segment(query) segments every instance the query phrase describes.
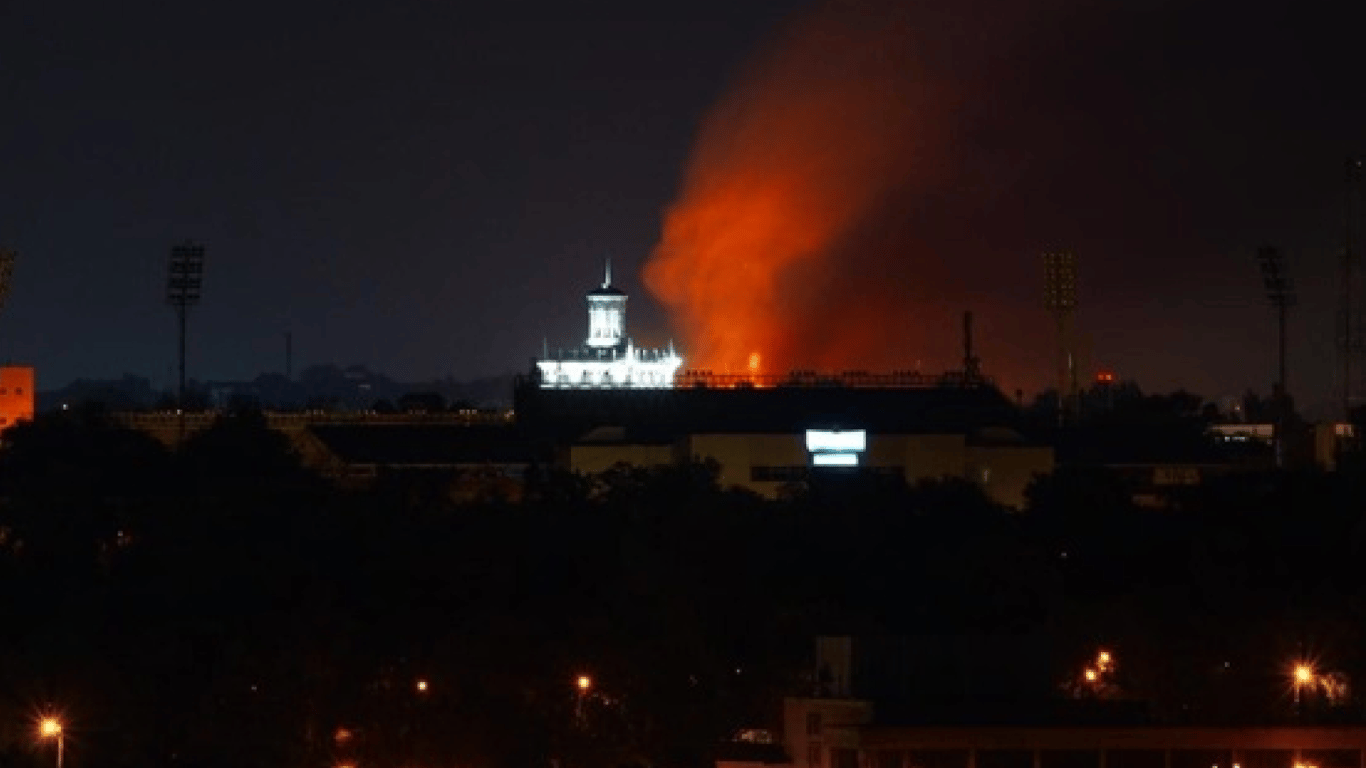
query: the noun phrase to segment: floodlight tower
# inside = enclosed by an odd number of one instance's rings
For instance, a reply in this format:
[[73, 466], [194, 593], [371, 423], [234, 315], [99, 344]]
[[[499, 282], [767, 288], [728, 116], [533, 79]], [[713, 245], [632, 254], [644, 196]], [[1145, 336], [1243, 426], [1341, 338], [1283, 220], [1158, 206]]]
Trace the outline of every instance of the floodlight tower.
[[1057, 373], [1058, 417], [1059, 427], [1064, 423], [1066, 412], [1073, 404], [1076, 394], [1076, 368], [1070, 342], [1070, 332], [1077, 305], [1077, 261], [1075, 253], [1068, 251], [1043, 253], [1045, 280], [1044, 304], [1054, 316], [1057, 329]]
[[1354, 371], [1353, 359], [1362, 357], [1366, 349], [1362, 336], [1363, 308], [1356, 305], [1366, 299], [1358, 283], [1363, 279], [1359, 267], [1360, 256], [1353, 250], [1359, 240], [1358, 234], [1362, 210], [1361, 199], [1363, 195], [1363, 157], [1357, 156], [1347, 158], [1345, 171], [1343, 251], [1341, 256], [1340, 297], [1337, 334], [1337, 351], [1341, 377], [1343, 418], [1349, 421], [1358, 393], [1358, 387], [1353, 379]]
[[201, 298], [204, 257], [204, 246], [187, 241], [172, 248], [169, 264], [167, 290], [167, 302], [177, 312], [178, 330], [178, 353], [179, 371], [177, 405], [182, 415], [181, 430], [183, 438], [183, 414], [185, 407], [186, 365], [186, 321], [189, 307], [196, 305]]
[[1267, 300], [1276, 309], [1278, 322], [1278, 368], [1277, 381], [1273, 398], [1276, 411], [1276, 456], [1278, 465], [1284, 466], [1284, 430], [1290, 406], [1287, 382], [1287, 322], [1287, 310], [1296, 304], [1293, 284], [1287, 274], [1282, 253], [1274, 247], [1259, 248], [1258, 255]]
[[0, 248], [0, 310], [5, 306], [10, 293], [13, 268], [17, 253], [13, 249]]
[[1281, 397], [1285, 397], [1288, 392], [1286, 366], [1286, 328], [1287, 310], [1296, 303], [1293, 283], [1286, 273], [1283, 254], [1274, 247], [1259, 248], [1258, 255], [1267, 300], [1277, 312], [1278, 322], [1278, 371], [1277, 386]]
[[0, 308], [2, 308], [6, 302], [10, 293], [12, 276], [14, 264], [16, 257], [16, 252], [10, 249], [0, 248]]

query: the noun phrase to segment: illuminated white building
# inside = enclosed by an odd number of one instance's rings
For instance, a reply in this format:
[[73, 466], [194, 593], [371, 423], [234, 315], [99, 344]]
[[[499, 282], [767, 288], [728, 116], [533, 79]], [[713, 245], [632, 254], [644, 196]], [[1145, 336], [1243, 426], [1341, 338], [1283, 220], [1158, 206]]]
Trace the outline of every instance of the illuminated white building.
[[589, 334], [584, 347], [563, 351], [552, 358], [547, 349], [545, 356], [536, 362], [542, 388], [671, 388], [682, 360], [671, 345], [665, 350], [637, 349], [625, 334], [625, 307], [628, 295], [611, 285], [610, 261], [602, 285], [586, 294], [589, 316]]

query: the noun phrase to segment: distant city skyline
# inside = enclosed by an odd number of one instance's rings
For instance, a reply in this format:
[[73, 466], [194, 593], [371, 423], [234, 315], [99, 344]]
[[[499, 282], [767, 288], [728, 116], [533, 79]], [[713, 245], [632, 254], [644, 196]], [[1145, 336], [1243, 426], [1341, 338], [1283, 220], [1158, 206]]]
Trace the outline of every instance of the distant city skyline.
[[[823, 4], [774, 0], [659, 7], [629, 2], [467, 8], [413, 0], [376, 6], [266, 5], [167, 7], [151, 4], [6, 7], [0, 14], [0, 44], [7, 53], [0, 91], [9, 119], [0, 124], [0, 247], [17, 250], [11, 298], [0, 314], [0, 358], [36, 366], [40, 390], [73, 380], [141, 373], [158, 385], [175, 379], [175, 313], [163, 301], [170, 246], [188, 238], [206, 246], [204, 300], [189, 314], [189, 377], [230, 380], [285, 368], [285, 333], [292, 334], [295, 371], [317, 362], [358, 363], [408, 381], [528, 372], [543, 343], [568, 348], [584, 338], [583, 297], [606, 256], [630, 299], [635, 343], [656, 348], [675, 338], [686, 361], [688, 327], [660, 305], [641, 277], [705, 132], [767, 62], [792, 24]], [[848, 335], [850, 354], [870, 368], [957, 368], [961, 311], [974, 311], [983, 372], [1029, 395], [1048, 385], [1053, 360], [1039, 254], [1060, 247], [1077, 253], [1083, 379], [1102, 366], [1155, 392], [1183, 387], [1211, 399], [1269, 389], [1275, 377], [1275, 315], [1263, 301], [1255, 250], [1279, 246], [1300, 299], [1290, 318], [1289, 390], [1310, 414], [1337, 415], [1335, 342], [1344, 158], [1366, 152], [1366, 107], [1353, 80], [1355, 10], [1278, 3], [1106, 4], [977, 1], [940, 9], [864, 0], [854, 5], [895, 16], [906, 34], [885, 43], [917, 68], [915, 86], [934, 90], [910, 117], [909, 139], [934, 161], [910, 163], [842, 238], [839, 260], [782, 275], [780, 303], [835, 322], [780, 343], [826, 347]], [[815, 73], [859, 82], [860, 73]]]

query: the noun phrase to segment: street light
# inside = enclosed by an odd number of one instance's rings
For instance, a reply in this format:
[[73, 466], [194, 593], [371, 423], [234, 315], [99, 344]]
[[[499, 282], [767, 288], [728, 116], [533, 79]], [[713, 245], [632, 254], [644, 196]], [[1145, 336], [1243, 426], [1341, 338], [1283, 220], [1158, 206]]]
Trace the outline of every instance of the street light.
[[62, 724], [57, 718], [50, 716], [43, 718], [39, 724], [39, 735], [46, 740], [55, 738], [57, 747], [56, 768], [63, 768], [64, 746], [64, 736]]
[[575, 698], [575, 719], [581, 725], [584, 721], [584, 710], [585, 702], [593, 685], [592, 677], [582, 674], [575, 679], [575, 684], [578, 694]]
[[1315, 683], [1317, 676], [1316, 670], [1312, 664], [1304, 661], [1295, 662], [1292, 672], [1292, 684], [1295, 710], [1297, 715], [1302, 715], [1301, 703], [1302, 689]]

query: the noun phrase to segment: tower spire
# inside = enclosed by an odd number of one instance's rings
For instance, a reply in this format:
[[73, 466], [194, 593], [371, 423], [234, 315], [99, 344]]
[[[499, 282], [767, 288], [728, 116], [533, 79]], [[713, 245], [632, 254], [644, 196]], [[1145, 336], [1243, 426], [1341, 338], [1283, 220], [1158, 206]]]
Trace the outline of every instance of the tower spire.
[[604, 281], [602, 285], [603, 288], [607, 288], [611, 286], [611, 266], [610, 255], [605, 260], [605, 274]]

